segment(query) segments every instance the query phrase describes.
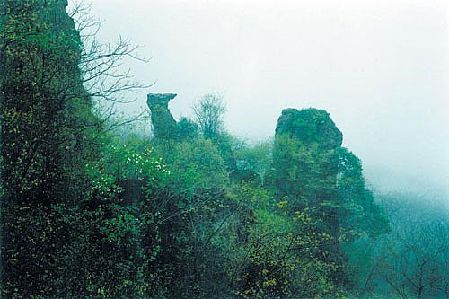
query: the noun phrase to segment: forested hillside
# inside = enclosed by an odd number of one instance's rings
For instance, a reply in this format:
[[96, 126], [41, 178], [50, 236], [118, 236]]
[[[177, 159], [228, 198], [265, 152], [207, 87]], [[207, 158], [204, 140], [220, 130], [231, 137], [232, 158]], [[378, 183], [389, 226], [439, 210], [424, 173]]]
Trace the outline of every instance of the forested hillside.
[[76, 23], [67, 11], [67, 0], [2, 0], [0, 28], [1, 216], [1, 298], [349, 298], [353, 297], [444, 298], [449, 297], [449, 223], [446, 212], [427, 202], [396, 194], [378, 194], [366, 186], [361, 159], [342, 145], [343, 135], [326, 110], [289, 108], [281, 111], [271, 140], [249, 143], [227, 132], [224, 121], [225, 99], [216, 94], [205, 94], [192, 109], [192, 118], [175, 119], [169, 108], [169, 101], [176, 101], [176, 94], [149, 93], [147, 100], [149, 116], [144, 124], [153, 131], [151, 138], [134, 129], [135, 121], [116, 119], [113, 104], [121, 99], [124, 91], [145, 87], [131, 81], [127, 74], [117, 73], [123, 58], [135, 58], [132, 47], [122, 40], [115, 44], [99, 44], [94, 33], [84, 34], [93, 25], [84, 17]]

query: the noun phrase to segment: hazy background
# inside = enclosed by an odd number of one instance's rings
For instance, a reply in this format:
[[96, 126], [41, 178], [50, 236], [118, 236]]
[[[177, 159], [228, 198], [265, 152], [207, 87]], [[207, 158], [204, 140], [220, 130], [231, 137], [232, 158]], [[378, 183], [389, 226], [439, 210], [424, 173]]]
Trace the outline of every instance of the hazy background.
[[138, 80], [156, 83], [152, 89], [129, 96], [138, 100], [124, 109], [131, 112], [145, 107], [145, 92], [175, 92], [179, 95], [170, 105], [175, 116], [189, 116], [192, 103], [205, 93], [216, 92], [223, 94], [227, 105], [226, 124], [231, 133], [254, 140], [267, 138], [273, 135], [278, 117], [284, 108], [305, 108], [312, 107], [326, 109], [344, 134], [344, 144], [362, 159], [370, 183], [381, 190], [405, 190], [415, 192], [442, 192], [446, 197], [449, 193], [449, 6], [445, 1], [426, 0], [420, 1], [341, 1], [222, 0], [218, 1], [194, 0], [177, 1], [167, 0], [91, 0], [94, 15], [103, 21], [101, 40], [114, 40], [120, 35], [141, 46], [140, 54], [153, 58], [149, 64], [131, 64], [132, 69]]

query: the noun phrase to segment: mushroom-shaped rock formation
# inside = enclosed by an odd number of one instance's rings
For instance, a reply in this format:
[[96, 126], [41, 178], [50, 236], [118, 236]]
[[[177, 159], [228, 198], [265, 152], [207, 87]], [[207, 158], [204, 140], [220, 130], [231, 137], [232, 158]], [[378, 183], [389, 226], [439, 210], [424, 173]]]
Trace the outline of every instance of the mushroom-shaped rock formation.
[[147, 95], [147, 104], [151, 112], [151, 120], [153, 125], [154, 135], [155, 138], [164, 139], [172, 139], [176, 138], [177, 134], [177, 122], [173, 117], [168, 107], [168, 103], [177, 96], [177, 94], [171, 93], [151, 93]]

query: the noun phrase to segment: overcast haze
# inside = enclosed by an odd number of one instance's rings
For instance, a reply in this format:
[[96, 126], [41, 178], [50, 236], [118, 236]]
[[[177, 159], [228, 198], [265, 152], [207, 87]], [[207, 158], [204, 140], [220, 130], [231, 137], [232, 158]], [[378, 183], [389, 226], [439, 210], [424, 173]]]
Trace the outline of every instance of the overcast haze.
[[226, 125], [230, 132], [236, 135], [253, 139], [263, 139], [274, 135], [276, 121], [283, 108], [304, 108], [313, 107], [327, 110], [344, 135], [344, 144], [362, 159], [368, 179], [374, 186], [386, 189], [411, 188], [412, 192], [432, 189], [449, 191], [449, 77], [449, 6], [443, 1], [269, 1], [210, 1], [190, 0], [186, 1], [148, 0], [93, 0], [93, 14], [104, 22], [100, 38], [106, 41], [115, 39], [119, 34], [141, 46], [140, 53], [153, 59], [148, 65], [132, 64], [132, 69], [138, 80], [156, 83], [154, 87], [137, 95], [138, 101], [126, 109], [133, 110], [145, 106], [145, 92], [176, 92], [178, 96], [171, 105], [174, 116], [189, 116], [192, 103], [206, 92], [217, 92], [223, 94], [227, 105]]

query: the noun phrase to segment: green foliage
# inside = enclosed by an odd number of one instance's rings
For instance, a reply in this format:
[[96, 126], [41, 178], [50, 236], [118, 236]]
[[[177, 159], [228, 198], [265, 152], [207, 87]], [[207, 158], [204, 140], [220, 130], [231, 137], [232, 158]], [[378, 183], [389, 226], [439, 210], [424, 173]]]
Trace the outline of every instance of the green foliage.
[[[438, 251], [431, 257], [385, 238], [380, 250], [371, 238], [381, 238], [389, 229], [388, 221], [365, 184], [360, 159], [341, 146], [342, 135], [325, 110], [285, 110], [279, 120], [275, 141], [249, 146], [225, 132], [223, 121], [224, 105], [220, 97], [207, 95], [194, 108], [196, 122], [183, 118], [176, 123], [167, 107], [175, 94], [151, 95], [151, 107], [156, 139], [148, 140], [124, 132], [122, 137], [105, 134], [102, 122], [94, 113], [92, 100], [83, 86], [85, 71], [80, 68], [83, 46], [72, 19], [65, 12], [65, 1], [5, 1], [1, 17], [2, 49], [0, 59], [2, 70], [0, 101], [1, 123], [2, 275], [1, 296], [7, 298], [234, 298], [308, 298], [345, 297], [349, 292], [348, 274], [357, 273], [364, 277], [371, 277], [371, 269], [381, 266], [376, 279], [390, 282], [392, 289], [405, 283], [407, 277], [422, 277], [431, 282], [431, 268], [425, 268], [425, 275], [419, 276], [418, 268], [404, 269], [394, 261], [402, 256], [405, 262], [418, 265], [417, 260], [440, 265], [446, 258], [445, 251]], [[447, 239], [442, 227], [438, 227], [442, 247]], [[404, 274], [392, 281], [392, 268]], [[360, 281], [353, 281], [359, 294], [363, 293]], [[412, 285], [407, 285], [406, 294], [416, 293]], [[442, 280], [432, 285], [441, 289], [446, 281]], [[391, 250], [388, 259], [378, 254]], [[438, 267], [439, 276], [447, 274], [443, 268]], [[427, 285], [421, 294], [432, 294]], [[420, 237], [426, 239], [426, 229]], [[354, 267], [364, 262], [366, 267]]]
[[266, 176], [271, 166], [272, 158], [272, 143], [268, 141], [251, 146], [244, 145], [236, 149], [235, 153], [236, 165], [237, 170], [241, 180], [252, 180], [256, 179], [262, 185], [264, 185]]
[[4, 193], [2, 197], [2, 296], [7, 297], [60, 296], [81, 288], [75, 280], [82, 278], [82, 270], [77, 269], [81, 250], [86, 245], [77, 242], [82, 238], [81, 221], [77, 216], [79, 211], [78, 201], [88, 186], [83, 164], [97, 157], [95, 136], [101, 126], [91, 110], [91, 101], [83, 87], [79, 66], [82, 47], [72, 19], [65, 12], [64, 2], [28, 0], [24, 1], [4, 1], [1, 12], [2, 25], [0, 65], [2, 72], [0, 99], [1, 121], [1, 148], [2, 162], [1, 177]]
[[[290, 110], [284, 111], [278, 123], [277, 133], [273, 151], [273, 166], [268, 178], [279, 201], [278, 206], [285, 209], [296, 218], [310, 221], [309, 226], [301, 226], [301, 234], [315, 236], [307, 240], [312, 244], [320, 243], [320, 236], [326, 236], [330, 239], [317, 251], [321, 253], [317, 255], [311, 260], [320, 264], [329, 266], [321, 278], [328, 282], [334, 291], [350, 288], [349, 279], [350, 275], [345, 256], [342, 246], [362, 236], [376, 236], [388, 231], [388, 223], [381, 210], [375, 203], [371, 192], [366, 189], [360, 161], [356, 156], [341, 147], [341, 134], [330, 119], [327, 113], [311, 109], [302, 111]], [[308, 216], [304, 219], [304, 212]]]
[[309, 201], [325, 200], [323, 197], [327, 198], [334, 197], [337, 170], [336, 156], [334, 150], [325, 151], [321, 150], [318, 144], [313, 144], [309, 146], [304, 145], [302, 142], [284, 135], [276, 137], [275, 145], [273, 151], [273, 162], [272, 173], [270, 173], [270, 180], [281, 196], [286, 195], [295, 199], [297, 205], [299, 206]]
[[367, 235], [371, 237], [376, 237], [389, 231], [389, 225], [387, 219], [382, 210], [374, 201], [374, 197], [371, 191], [366, 188], [360, 160], [354, 154], [349, 152], [346, 148], [341, 148], [338, 153], [339, 159], [338, 196], [342, 202], [340, 206], [340, 214], [344, 215], [342, 222], [342, 229], [352, 235], [346, 237], [351, 237]]
[[177, 125], [178, 139], [181, 140], [191, 140], [198, 137], [198, 133], [199, 129], [197, 124], [191, 120], [187, 118], [181, 118], [178, 123]]
[[447, 261], [449, 251], [446, 245], [448, 241], [448, 230], [447, 211], [438, 207], [442, 203], [434, 202], [433, 198], [427, 195], [423, 198], [413, 195], [406, 196], [399, 194], [383, 194], [378, 196], [383, 200], [383, 207], [390, 222], [391, 233], [381, 235], [375, 238], [363, 238], [351, 244], [347, 244], [345, 249], [348, 253], [350, 265], [355, 276], [353, 292], [358, 297], [370, 297], [374, 296], [406, 298], [442, 298], [448, 295], [447, 282], [448, 284]]
[[[83, 231], [84, 239], [90, 241], [79, 242], [86, 244], [87, 248], [83, 253], [86, 260], [95, 272], [95, 280], [90, 279], [86, 288], [86, 295], [99, 295], [110, 298], [144, 296], [153, 292], [156, 283], [152, 276], [152, 264], [160, 252], [160, 238], [161, 214], [155, 209], [157, 200], [162, 200], [157, 190], [170, 174], [160, 157], [156, 156], [151, 147], [141, 142], [133, 142], [130, 138], [126, 143], [113, 139], [102, 149], [102, 158], [95, 163], [86, 165], [91, 185], [86, 191], [82, 209], [77, 216], [82, 218], [85, 224]], [[109, 281], [116, 281], [112, 286]], [[71, 219], [72, 224], [77, 219]], [[86, 269], [90, 268], [85, 264]]]
[[313, 228], [313, 218], [305, 212], [297, 212], [291, 215], [288, 210], [288, 202], [276, 202], [271, 193], [259, 187], [243, 184], [237, 196], [249, 207], [250, 217], [240, 225], [245, 231], [240, 238], [230, 240], [234, 245], [234, 259], [235, 267], [232, 272], [235, 276], [233, 281], [236, 288], [236, 294], [245, 298], [282, 298], [297, 297], [304, 298], [330, 296], [338, 296], [342, 293], [338, 286], [334, 285], [328, 278], [333, 271], [334, 273], [337, 265], [325, 262], [318, 256], [324, 253], [323, 246], [333, 239], [328, 235], [318, 233]]
[[165, 156], [171, 172], [170, 181], [168, 182], [177, 193], [186, 195], [192, 197], [198, 190], [211, 189], [221, 189], [226, 186], [228, 179], [228, 175], [226, 171], [224, 161], [217, 148], [210, 140], [198, 139], [191, 142], [182, 142], [173, 144], [171, 149], [165, 152]]

